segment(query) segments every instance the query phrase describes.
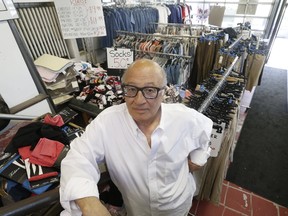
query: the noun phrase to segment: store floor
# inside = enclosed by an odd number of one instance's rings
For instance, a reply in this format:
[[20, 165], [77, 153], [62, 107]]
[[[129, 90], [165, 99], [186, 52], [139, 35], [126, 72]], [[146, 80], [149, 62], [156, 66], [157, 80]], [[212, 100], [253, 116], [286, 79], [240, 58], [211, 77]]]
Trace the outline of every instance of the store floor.
[[189, 215], [200, 216], [288, 216], [288, 209], [270, 201], [240, 187], [228, 181], [224, 181], [222, 187], [222, 191], [220, 204], [218, 205], [213, 204], [207, 201], [203, 201], [193, 200], [192, 208]]

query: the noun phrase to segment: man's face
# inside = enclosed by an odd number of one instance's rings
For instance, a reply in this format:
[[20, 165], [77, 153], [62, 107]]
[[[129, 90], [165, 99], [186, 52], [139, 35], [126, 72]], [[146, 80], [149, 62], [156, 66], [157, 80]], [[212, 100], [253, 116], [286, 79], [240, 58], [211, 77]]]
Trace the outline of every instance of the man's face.
[[[140, 90], [135, 97], [125, 97], [126, 105], [127, 103], [128, 110], [133, 119], [138, 123], [152, 122], [157, 116], [160, 112], [160, 108], [162, 100], [163, 100], [164, 90], [160, 90], [157, 97], [154, 99], [146, 99]], [[140, 67], [135, 66], [126, 74], [125, 84], [133, 86], [140, 88], [147, 87], [152, 87], [163, 88], [163, 79], [160, 72], [155, 72], [155, 68], [153, 71], [153, 67], [148, 66]]]

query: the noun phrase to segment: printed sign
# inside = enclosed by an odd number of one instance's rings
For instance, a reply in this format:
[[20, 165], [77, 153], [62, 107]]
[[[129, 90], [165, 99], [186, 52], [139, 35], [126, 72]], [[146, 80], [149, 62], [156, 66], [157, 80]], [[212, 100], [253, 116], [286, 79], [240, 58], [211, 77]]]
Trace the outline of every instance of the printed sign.
[[126, 69], [134, 60], [134, 53], [131, 49], [121, 48], [107, 48], [107, 60], [108, 68], [115, 69]]
[[106, 30], [101, 0], [54, 0], [55, 5], [60, 22], [62, 32], [64, 39], [78, 38], [95, 37], [106, 36]]
[[210, 148], [212, 149], [210, 155], [212, 157], [217, 157], [224, 137], [225, 123], [220, 124], [222, 125], [214, 124], [212, 131], [211, 136]]

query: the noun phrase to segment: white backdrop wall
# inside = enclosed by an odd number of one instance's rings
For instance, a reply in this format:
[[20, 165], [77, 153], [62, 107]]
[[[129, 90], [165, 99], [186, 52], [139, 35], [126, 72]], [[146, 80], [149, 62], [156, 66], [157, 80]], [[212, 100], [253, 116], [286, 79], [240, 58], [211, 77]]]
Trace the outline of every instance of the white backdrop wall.
[[[3, 98], [9, 107], [10, 108], [17, 105], [38, 95], [39, 93], [30, 73], [29, 69], [26, 64], [24, 60], [15, 38], [7, 21], [0, 21], [0, 30], [1, 34], [0, 47], [0, 63], [1, 67], [0, 72], [0, 93]], [[32, 106], [16, 114], [38, 116], [51, 111], [48, 102], [44, 100], [35, 105]]]

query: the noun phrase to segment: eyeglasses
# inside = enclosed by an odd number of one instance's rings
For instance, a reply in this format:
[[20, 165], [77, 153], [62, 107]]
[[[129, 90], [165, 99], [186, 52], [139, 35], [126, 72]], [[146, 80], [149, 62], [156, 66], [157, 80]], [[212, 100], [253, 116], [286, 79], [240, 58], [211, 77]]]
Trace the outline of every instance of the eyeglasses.
[[163, 90], [165, 87], [160, 88], [156, 87], [147, 87], [139, 88], [135, 86], [131, 85], [127, 85], [123, 84], [122, 87], [124, 94], [124, 96], [129, 97], [134, 97], [139, 93], [137, 92], [141, 91], [143, 95], [146, 99], [153, 99], [157, 98], [159, 91]]

